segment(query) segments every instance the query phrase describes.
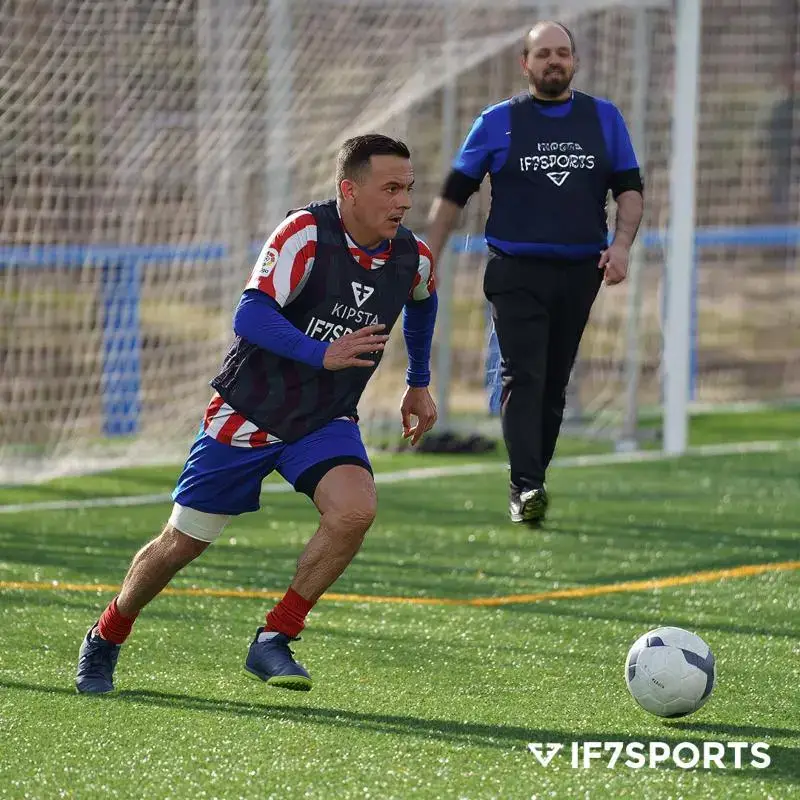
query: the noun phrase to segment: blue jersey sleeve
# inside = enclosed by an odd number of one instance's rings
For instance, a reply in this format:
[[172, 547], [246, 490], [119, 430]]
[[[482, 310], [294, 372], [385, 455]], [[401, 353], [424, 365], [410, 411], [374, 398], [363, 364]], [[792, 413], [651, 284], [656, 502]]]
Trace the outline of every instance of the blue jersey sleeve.
[[434, 290], [428, 298], [418, 301], [410, 300], [405, 304], [403, 320], [403, 330], [408, 356], [407, 384], [412, 387], [427, 387], [430, 382], [430, 356], [438, 303], [438, 298]]
[[486, 119], [481, 115], [476, 119], [461, 148], [453, 163], [453, 168], [477, 180], [482, 180], [489, 168], [490, 158], [490, 153], [488, 149], [488, 135]]
[[612, 164], [612, 172], [621, 172], [640, 168], [630, 137], [628, 130], [621, 113], [618, 108], [609, 101], [597, 99], [596, 101], [604, 137]]
[[234, 330], [236, 334], [255, 344], [280, 356], [300, 362], [321, 370], [328, 344], [307, 336], [282, 315], [279, 303], [262, 292], [249, 288], [244, 293], [235, 312], [234, 321]]
[[613, 155], [614, 171], [617, 172], [639, 168], [638, 161], [630, 137], [627, 127], [620, 111], [615, 108], [615, 134]]
[[510, 114], [508, 102], [504, 101], [485, 110], [475, 121], [452, 165], [454, 169], [478, 181], [482, 180], [488, 172], [496, 172], [505, 162], [510, 144]]

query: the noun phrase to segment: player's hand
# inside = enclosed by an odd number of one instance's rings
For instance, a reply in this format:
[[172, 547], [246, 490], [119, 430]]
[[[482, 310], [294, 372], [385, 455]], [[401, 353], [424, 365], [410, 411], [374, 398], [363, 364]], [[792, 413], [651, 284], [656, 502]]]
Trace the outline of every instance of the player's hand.
[[354, 367], [371, 367], [375, 365], [375, 361], [358, 357], [363, 354], [382, 351], [389, 336], [379, 333], [386, 328], [384, 324], [368, 326], [342, 336], [330, 344], [326, 350], [323, 361], [323, 368], [333, 371]]
[[629, 251], [625, 246], [612, 244], [609, 248], [602, 252], [598, 264], [598, 268], [604, 271], [604, 281], [606, 285], [615, 285], [620, 283], [626, 279], [628, 269]]
[[[434, 401], [426, 387], [408, 387], [405, 391], [401, 405], [401, 412], [403, 431], [403, 438], [411, 438], [411, 446], [416, 445], [423, 435], [433, 427], [437, 419], [437, 409]], [[416, 417], [416, 424], [412, 426], [412, 417]]]

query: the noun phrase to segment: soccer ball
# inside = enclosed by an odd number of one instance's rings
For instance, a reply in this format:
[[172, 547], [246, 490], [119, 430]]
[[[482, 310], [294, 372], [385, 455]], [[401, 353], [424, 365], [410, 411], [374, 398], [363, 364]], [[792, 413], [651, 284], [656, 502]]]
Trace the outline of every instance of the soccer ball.
[[660, 627], [645, 633], [633, 645], [629, 651], [626, 662], [626, 683], [631, 694], [638, 704], [648, 712], [661, 717], [681, 717], [692, 713], [706, 703], [715, 685], [715, 659], [708, 645], [697, 635], [678, 627]]

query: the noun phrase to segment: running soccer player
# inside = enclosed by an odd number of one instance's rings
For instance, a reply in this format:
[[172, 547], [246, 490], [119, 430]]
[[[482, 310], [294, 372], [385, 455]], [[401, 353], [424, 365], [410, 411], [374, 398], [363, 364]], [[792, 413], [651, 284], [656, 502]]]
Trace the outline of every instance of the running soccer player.
[[390, 332], [401, 313], [409, 361], [406, 390], [401, 405], [403, 434], [414, 444], [436, 423], [436, 407], [428, 391], [430, 350], [437, 306], [432, 255], [426, 244], [400, 223], [410, 207], [414, 176], [407, 145], [376, 133], [346, 140], [337, 155], [337, 199], [314, 203], [289, 215], [265, 243], [234, 315], [234, 340], [219, 374], [210, 382], [215, 391], [175, 489], [173, 510], [164, 531], [136, 554], [119, 592], [86, 635], [80, 649], [75, 687], [84, 694], [113, 691], [113, 675], [121, 647], [141, 610], [165, 588], [172, 578], [216, 540], [232, 516], [258, 510], [262, 480], [274, 470], [313, 501], [320, 514], [319, 526], [301, 554], [294, 577], [282, 599], [267, 613], [250, 646], [244, 668], [273, 686], [306, 691], [313, 685], [307, 670], [294, 659], [290, 644], [304, 628], [307, 614], [354, 558], [377, 512], [373, 475], [357, 422], [357, 403], [379, 363]]

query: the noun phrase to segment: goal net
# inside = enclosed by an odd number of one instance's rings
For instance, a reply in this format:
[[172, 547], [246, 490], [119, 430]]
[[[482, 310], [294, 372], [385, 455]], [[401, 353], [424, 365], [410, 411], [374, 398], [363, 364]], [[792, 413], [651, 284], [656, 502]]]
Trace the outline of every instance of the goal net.
[[[569, 389], [571, 417], [617, 432], [626, 411], [626, 383], [635, 365], [634, 408], [658, 405], [660, 397], [660, 301], [667, 213], [674, 22], [671, 4], [588, 2], [534, 3], [521, 0], [118, 0], [33, 3], [11, 0], [0, 5], [0, 140], [3, 151], [0, 186], [0, 482], [29, 480], [80, 471], [180, 459], [197, 428], [231, 333], [232, 312], [263, 240], [289, 209], [333, 194], [333, 156], [344, 137], [374, 129], [405, 139], [412, 149], [418, 189], [407, 223], [425, 238], [424, 220], [458, 146], [482, 107], [525, 89], [516, 60], [522, 36], [537, 18], [558, 18], [573, 28], [582, 60], [576, 88], [611, 98], [639, 132], [648, 195], [638, 282], [601, 292]], [[796, 227], [798, 223], [798, 23], [795, 5], [774, 0], [710, 0], [704, 3], [697, 211], [702, 246], [698, 253], [694, 400], [711, 402], [788, 398], [798, 394]], [[484, 259], [481, 232], [489, 204], [486, 185], [465, 211], [442, 281], [449, 293], [434, 345], [434, 388], [453, 425], [478, 426], [488, 419], [486, 310], [480, 286]], [[374, 446], [397, 442], [405, 355], [398, 335], [361, 405], [366, 440]]]

